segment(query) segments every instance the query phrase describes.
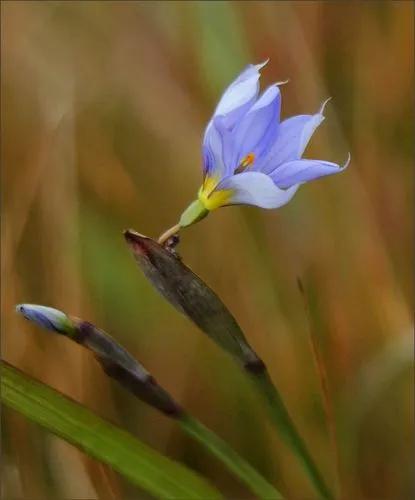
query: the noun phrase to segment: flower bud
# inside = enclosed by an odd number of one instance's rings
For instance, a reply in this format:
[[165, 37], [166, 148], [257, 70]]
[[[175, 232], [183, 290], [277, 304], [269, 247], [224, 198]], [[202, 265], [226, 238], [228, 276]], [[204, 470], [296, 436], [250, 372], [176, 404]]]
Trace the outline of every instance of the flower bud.
[[53, 308], [34, 304], [20, 304], [16, 306], [16, 311], [22, 314], [26, 319], [35, 323], [39, 326], [58, 333], [71, 336], [74, 332], [74, 326], [72, 320], [63, 312]]
[[265, 366], [248, 343], [241, 329], [235, 319], [216, 293], [171, 252], [153, 240], [128, 229], [124, 234], [138, 264], [145, 275], [158, 291], [179, 311], [185, 315], [220, 346], [237, 359], [249, 370], [260, 373]]
[[140, 399], [151, 406], [169, 416], [178, 418], [182, 413], [180, 405], [158, 384], [154, 378], [133, 356], [108, 334], [90, 323], [74, 317], [70, 317], [57, 309], [33, 304], [21, 304], [16, 307], [17, 312], [21, 313], [25, 318], [35, 323], [39, 326], [61, 334], [66, 335], [92, 352], [106, 374]]

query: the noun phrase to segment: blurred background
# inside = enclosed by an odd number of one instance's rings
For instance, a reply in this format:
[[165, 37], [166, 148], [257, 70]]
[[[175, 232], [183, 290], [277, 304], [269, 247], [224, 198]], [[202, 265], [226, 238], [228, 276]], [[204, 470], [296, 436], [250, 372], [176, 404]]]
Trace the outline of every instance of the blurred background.
[[[180, 432], [175, 424], [123, 391], [104, 376], [94, 359], [79, 346], [30, 325], [14, 313], [14, 304], [24, 302], [48, 305], [96, 323], [127, 347], [184, 406], [228, 441], [291, 499], [314, 499], [314, 493], [299, 464], [269, 425], [261, 402], [234, 362], [157, 294], [138, 269], [122, 237], [122, 230], [131, 227], [154, 238], [172, 225], [195, 196], [201, 181], [201, 134], [223, 90], [247, 64], [271, 59], [262, 76], [262, 86], [289, 78], [291, 82], [283, 87], [283, 116], [315, 112], [328, 96], [334, 97], [327, 108], [327, 119], [314, 138], [305, 155], [342, 163], [350, 150], [353, 160], [345, 173], [304, 185], [290, 204], [274, 212], [245, 207], [222, 208], [183, 233], [179, 249], [184, 261], [211, 286], [231, 309], [257, 352], [263, 357], [293, 416], [330, 483], [334, 485], [338, 465], [342, 495], [346, 499], [410, 499], [413, 458], [412, 283], [410, 269], [413, 176], [413, 2], [190, 2], [49, 2], [2, 1], [1, 98], [2, 126], [2, 358], [122, 426], [156, 449], [204, 474], [230, 498], [252, 498], [218, 462]], [[68, 498], [148, 498], [109, 469], [6, 408], [2, 411], [3, 461], [3, 498], [45, 499]], [[318, 344], [326, 371], [336, 433], [335, 447], [327, 430], [318, 376], [310, 342], [310, 330]], [[296, 283], [302, 281], [310, 311], [308, 315]]]

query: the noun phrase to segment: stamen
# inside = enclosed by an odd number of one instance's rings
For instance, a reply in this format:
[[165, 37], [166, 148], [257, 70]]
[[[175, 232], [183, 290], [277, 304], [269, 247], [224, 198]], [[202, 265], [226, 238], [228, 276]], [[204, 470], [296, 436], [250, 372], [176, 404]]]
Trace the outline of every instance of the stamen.
[[238, 167], [236, 168], [234, 173], [237, 174], [242, 172], [254, 162], [255, 158], [255, 154], [252, 152], [250, 152], [250, 153], [246, 155], [240, 163]]

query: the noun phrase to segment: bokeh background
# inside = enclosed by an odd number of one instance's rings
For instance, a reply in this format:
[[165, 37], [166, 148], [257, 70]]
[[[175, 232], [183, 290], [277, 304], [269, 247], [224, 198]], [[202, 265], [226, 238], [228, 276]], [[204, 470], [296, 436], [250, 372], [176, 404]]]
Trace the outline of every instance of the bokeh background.
[[[271, 59], [262, 76], [263, 85], [289, 78], [291, 82], [283, 87], [283, 116], [315, 112], [328, 96], [327, 118], [307, 151], [307, 156], [342, 162], [350, 151], [353, 159], [347, 172], [303, 186], [290, 204], [274, 212], [244, 207], [224, 208], [183, 232], [180, 251], [186, 263], [218, 292], [240, 323], [257, 352], [263, 357], [291, 412], [328, 479], [334, 485], [336, 456], [327, 428], [316, 367], [310, 344], [310, 329], [322, 354], [333, 411], [342, 495], [346, 499], [409, 499], [412, 467], [412, 283], [410, 269], [413, 178], [413, 2], [355, 2], [109, 2], [2, 1], [1, 98], [2, 126], [2, 357], [125, 428], [155, 448], [203, 473], [230, 498], [251, 498], [244, 488], [171, 422], [126, 393], [103, 375], [93, 358], [80, 347], [32, 326], [14, 313], [14, 304], [24, 302], [50, 305], [98, 324], [125, 345], [183, 405], [227, 440], [292, 499], [313, 499], [314, 494], [298, 463], [268, 423], [260, 400], [234, 363], [154, 291], [135, 264], [123, 240], [122, 230], [129, 227], [154, 237], [175, 223], [183, 209], [193, 200], [201, 180], [200, 137], [222, 91], [246, 64]], [[2, 413], [3, 459], [3, 498], [45, 499], [68, 498], [148, 498], [115, 473], [6, 408]], [[303, 282], [309, 307], [308, 316], [296, 280]]]

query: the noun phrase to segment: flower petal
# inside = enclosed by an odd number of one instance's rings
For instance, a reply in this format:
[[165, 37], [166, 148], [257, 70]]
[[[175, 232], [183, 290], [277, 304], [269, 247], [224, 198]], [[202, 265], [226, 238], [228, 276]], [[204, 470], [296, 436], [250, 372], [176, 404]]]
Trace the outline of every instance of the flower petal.
[[303, 159], [291, 161], [283, 164], [274, 170], [270, 175], [272, 179], [278, 187], [285, 189], [295, 185], [340, 172], [346, 168], [350, 160], [350, 155], [345, 165], [342, 167], [335, 163], [317, 160], [311, 160]]
[[216, 190], [230, 191], [229, 196], [229, 201], [225, 204], [230, 205], [241, 204], [252, 205], [268, 209], [277, 208], [287, 203], [294, 195], [299, 186], [294, 186], [287, 190], [281, 189], [275, 185], [271, 178], [264, 174], [257, 172], [246, 172], [225, 178], [221, 181]]
[[203, 159], [203, 177], [217, 177], [221, 178], [225, 173], [225, 166], [223, 160], [223, 139], [218, 127], [220, 124], [217, 119], [213, 119], [206, 130], [202, 147]]
[[254, 163], [260, 159], [262, 155], [267, 153], [275, 141], [278, 132], [280, 111], [281, 107], [281, 95], [278, 87], [275, 84], [267, 89], [250, 109], [233, 131], [233, 146], [232, 165], [228, 165], [228, 168], [236, 169], [240, 163], [249, 153], [253, 153], [255, 158]]
[[254, 103], [258, 96], [259, 88], [260, 69], [266, 65], [268, 61], [257, 65], [248, 65], [236, 79], [230, 85], [223, 94], [216, 108], [213, 116], [224, 115], [226, 118], [226, 125], [228, 129], [232, 128]]
[[257, 165], [255, 169], [268, 174], [281, 164], [290, 161], [300, 159], [312, 136], [317, 127], [323, 122], [325, 118], [323, 114], [324, 109], [329, 99], [327, 99], [322, 105], [319, 112], [313, 115], [296, 115], [281, 122], [278, 133], [278, 138], [267, 156], [262, 163]]

